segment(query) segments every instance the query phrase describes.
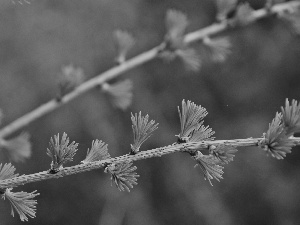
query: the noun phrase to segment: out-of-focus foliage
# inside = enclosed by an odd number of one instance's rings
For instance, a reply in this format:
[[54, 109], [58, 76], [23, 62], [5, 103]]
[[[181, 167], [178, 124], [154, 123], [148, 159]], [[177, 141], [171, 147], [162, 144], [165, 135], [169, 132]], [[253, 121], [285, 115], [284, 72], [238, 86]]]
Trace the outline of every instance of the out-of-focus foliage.
[[131, 34], [125, 31], [120, 30], [116, 30], [115, 32], [114, 30], [114, 40], [117, 52], [116, 62], [120, 64], [126, 61], [126, 57], [129, 51], [134, 45], [135, 41]]
[[[115, 109], [105, 95], [98, 90], [92, 91], [80, 97], [69, 104], [29, 125], [25, 129], [31, 133], [32, 157], [24, 163], [13, 164], [21, 175], [47, 170], [51, 160], [45, 153], [48, 146], [49, 138], [58, 133], [66, 132], [71, 139], [79, 143], [77, 154], [69, 165], [76, 165], [85, 158], [87, 150], [96, 138], [108, 144], [111, 157], [128, 153], [133, 139], [130, 114], [141, 111], [160, 124], [154, 135], [145, 142], [141, 150], [168, 145], [176, 141], [180, 125], [177, 109], [183, 99], [188, 99], [206, 108], [208, 113], [204, 123], [214, 130], [216, 139], [259, 137], [265, 132], [276, 111], [283, 105], [286, 98], [300, 100], [299, 88], [300, 84], [300, 40], [287, 28], [286, 22], [270, 17], [247, 27], [226, 32], [216, 38], [230, 37], [231, 53], [223, 64], [213, 62], [201, 54], [202, 66], [199, 72], [186, 71], [183, 64], [176, 59], [167, 64], [158, 59], [124, 74], [134, 82], [133, 103], [125, 112]], [[63, 178], [24, 185], [20, 191], [29, 192], [37, 189], [39, 193], [36, 217], [26, 224], [98, 224], [218, 224], [296, 224], [299, 220], [300, 150], [298, 146], [283, 160], [279, 161], [254, 148], [239, 149], [233, 161], [225, 167], [223, 178], [212, 187], [204, 180], [200, 170], [192, 168], [196, 162], [187, 155], [177, 154], [155, 159], [144, 160], [136, 163], [140, 177], [138, 183], [130, 193], [120, 192], [110, 184], [109, 179], [103, 171], [94, 171]], [[185, 13], [190, 23], [186, 32], [206, 26], [215, 21], [217, 9], [213, 1], [206, 0], [202, 1], [123, 1], [119, 0], [101, 1], [58, 0], [32, 1], [28, 4], [12, 4], [9, 0], [0, 2], [0, 107], [5, 114], [1, 126], [5, 125], [43, 103], [57, 96], [57, 82], [62, 66], [71, 63], [81, 68], [88, 79], [113, 66], [116, 54], [113, 33], [116, 29], [127, 30], [135, 37], [135, 44], [127, 58], [148, 49], [160, 43], [165, 37], [165, 14], [168, 9], [175, 9]], [[10, 216], [10, 209], [3, 200], [0, 204], [0, 225], [19, 224], [19, 220]], [[9, 163], [9, 157], [0, 150], [0, 163]], [[249, 4], [254, 8], [263, 7], [263, 1], [253, 1]]]
[[132, 103], [133, 93], [132, 95], [133, 84], [131, 80], [127, 79], [126, 80], [120, 81], [116, 83], [112, 84], [105, 83], [101, 86], [104, 93], [106, 93], [112, 104], [114, 106], [117, 108], [124, 110], [128, 109]]
[[24, 132], [11, 139], [7, 140], [2, 140], [1, 142], [0, 150], [4, 151], [9, 159], [10, 160], [14, 162], [23, 162], [31, 156], [32, 152], [32, 145], [30, 141], [30, 135], [28, 132]]
[[64, 95], [73, 90], [82, 83], [83, 83], [84, 79], [84, 73], [82, 69], [80, 68], [76, 68], [71, 64], [72, 65], [67, 65], [62, 67], [59, 80], [58, 82], [59, 90], [58, 101]]

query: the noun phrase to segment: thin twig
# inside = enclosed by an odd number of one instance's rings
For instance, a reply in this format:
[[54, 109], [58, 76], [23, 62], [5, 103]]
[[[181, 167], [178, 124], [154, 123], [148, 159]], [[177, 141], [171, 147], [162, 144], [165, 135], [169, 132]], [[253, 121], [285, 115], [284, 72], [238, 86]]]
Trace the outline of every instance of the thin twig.
[[[103, 168], [109, 164], [114, 163], [118, 164], [123, 162], [143, 160], [148, 158], [159, 157], [169, 154], [179, 152], [185, 152], [192, 153], [201, 150], [209, 149], [210, 146], [215, 145], [223, 144], [224, 145], [237, 147], [258, 146], [259, 142], [264, 138], [250, 138], [246, 139], [222, 140], [209, 141], [193, 142], [181, 144], [170, 145], [163, 147], [139, 152], [133, 156], [128, 154], [121, 156], [104, 160], [88, 163], [62, 168], [57, 174], [52, 174], [47, 171], [42, 172], [28, 175], [24, 175], [20, 176], [10, 179], [0, 180], [0, 189], [15, 187], [17, 186], [49, 179], [58, 178], [65, 176], [84, 172], [89, 171], [96, 169]], [[300, 145], [300, 138], [292, 138], [296, 145]]]
[[[108, 70], [85, 82], [76, 88], [71, 92], [62, 97], [61, 101], [57, 101], [56, 99], [51, 100], [30, 112], [17, 119], [1, 129], [0, 132], [0, 140], [12, 134], [18, 130], [26, 126], [32, 122], [45, 115], [51, 112], [86, 92], [124, 73], [129, 70], [152, 60], [158, 56], [162, 45], [159, 46], [140, 54], [123, 63]], [[231, 27], [225, 22], [222, 23], [216, 23], [209, 26], [190, 33], [186, 35], [184, 41], [188, 44], [201, 40], [206, 37], [218, 34]], [[292, 7], [300, 7], [300, 1], [290, 1], [292, 2], [283, 3], [272, 6], [271, 12], [276, 13], [281, 13]], [[260, 9], [252, 12], [253, 20], [255, 21], [268, 16], [270, 12], [265, 9]]]

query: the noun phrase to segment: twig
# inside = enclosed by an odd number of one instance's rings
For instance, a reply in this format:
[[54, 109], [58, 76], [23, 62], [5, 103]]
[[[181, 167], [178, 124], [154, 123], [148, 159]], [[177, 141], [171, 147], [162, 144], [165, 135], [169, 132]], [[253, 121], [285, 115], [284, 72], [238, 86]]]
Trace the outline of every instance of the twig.
[[[154, 48], [138, 55], [123, 63], [108, 70], [85, 82], [76, 88], [71, 92], [62, 97], [61, 101], [57, 101], [56, 99], [51, 100], [30, 112], [17, 119], [0, 130], [0, 140], [10, 135], [34, 121], [43, 116], [51, 112], [86, 92], [124, 73], [129, 70], [152, 60], [158, 56], [163, 44], [162, 44]], [[208, 36], [216, 35], [231, 27], [225, 22], [222, 23], [216, 23], [209, 26], [190, 33], [186, 35], [184, 39], [185, 43], [189, 44], [194, 42], [199, 41]], [[281, 13], [292, 7], [300, 7], [300, 1], [290, 1], [292, 2], [283, 3], [272, 6], [271, 12], [276, 13]], [[268, 16], [269, 15], [269, 11], [265, 9], [261, 9], [253, 11], [252, 15], [253, 19], [253, 22]]]
[[[116, 164], [124, 162], [141, 160], [149, 158], [158, 157], [169, 154], [179, 152], [185, 152], [192, 153], [201, 150], [209, 149], [210, 146], [222, 144], [228, 146], [241, 147], [258, 146], [260, 141], [264, 138], [250, 138], [246, 139], [222, 140], [209, 141], [195, 142], [190, 142], [188, 143], [171, 145], [154, 149], [139, 152], [133, 156], [128, 154], [121, 156], [104, 160], [67, 167], [63, 168], [56, 174], [52, 174], [47, 171], [42, 172], [28, 175], [24, 175], [20, 176], [10, 179], [0, 180], [0, 189], [10, 188], [29, 183], [36, 182], [49, 179], [58, 178], [65, 176], [84, 172], [89, 171], [96, 169], [103, 168], [109, 164], [114, 163]], [[292, 139], [296, 145], [300, 145], [300, 138], [293, 137]]]

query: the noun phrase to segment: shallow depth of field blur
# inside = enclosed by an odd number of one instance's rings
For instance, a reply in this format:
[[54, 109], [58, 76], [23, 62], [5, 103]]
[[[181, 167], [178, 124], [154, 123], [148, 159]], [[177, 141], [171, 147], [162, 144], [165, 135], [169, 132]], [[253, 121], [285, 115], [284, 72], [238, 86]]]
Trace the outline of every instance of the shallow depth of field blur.
[[[128, 110], [122, 111], [113, 107], [105, 95], [98, 90], [92, 90], [64, 106], [32, 123], [23, 130], [30, 132], [33, 149], [32, 157], [23, 163], [13, 163], [19, 174], [29, 174], [49, 169], [51, 160], [45, 153], [51, 136], [66, 131], [71, 141], [79, 142], [79, 149], [73, 161], [65, 166], [77, 165], [84, 158], [94, 139], [101, 139], [107, 143], [111, 156], [118, 156], [128, 153], [133, 139], [130, 114], [141, 111], [159, 123], [159, 128], [143, 146], [143, 150], [169, 145], [175, 141], [180, 128], [177, 106], [181, 105], [182, 99], [190, 100], [205, 107], [209, 113], [204, 122], [214, 129], [216, 139], [230, 139], [262, 136], [275, 114], [285, 102], [285, 98], [300, 100], [300, 37], [294, 36], [285, 23], [274, 18], [263, 20], [250, 26], [229, 31], [219, 36], [229, 36], [232, 43], [232, 53], [224, 63], [213, 63], [203, 54], [203, 65], [199, 72], [187, 72], [179, 60], [167, 63], [157, 59], [123, 74], [120, 79], [129, 78], [134, 82], [133, 103]], [[120, 192], [110, 181], [110, 176], [101, 170], [89, 172], [57, 179], [28, 184], [14, 189], [16, 191], [39, 192], [36, 218], [30, 219], [26, 224], [121, 225], [187, 224], [220, 225], [252, 224], [293, 225], [300, 221], [300, 148], [296, 147], [283, 161], [268, 157], [260, 148], [240, 148], [233, 162], [225, 167], [222, 182], [212, 180], [213, 186], [204, 180], [200, 168], [194, 168], [195, 162], [186, 154], [174, 154], [136, 162], [139, 176], [138, 183], [130, 192]], [[29, 4], [13, 4], [8, 0], [1, 0], [0, 7], [0, 107], [4, 114], [2, 127], [58, 95], [58, 77], [62, 67], [71, 63], [83, 69], [87, 80], [114, 66], [115, 50], [111, 35], [115, 29], [127, 30], [135, 37], [136, 43], [130, 57], [156, 46], [162, 41], [165, 32], [164, 19], [167, 9], [177, 9], [187, 14], [190, 22], [188, 32], [210, 25], [214, 20], [217, 11], [212, 0], [173, 1], [169, 0], [34, 0]], [[11, 217], [9, 201], [0, 200], [0, 225], [23, 224], [17, 215]], [[10, 162], [5, 152], [0, 150], [0, 163]], [[257, 9], [263, 6], [263, 1], [250, 1], [252, 6]]]

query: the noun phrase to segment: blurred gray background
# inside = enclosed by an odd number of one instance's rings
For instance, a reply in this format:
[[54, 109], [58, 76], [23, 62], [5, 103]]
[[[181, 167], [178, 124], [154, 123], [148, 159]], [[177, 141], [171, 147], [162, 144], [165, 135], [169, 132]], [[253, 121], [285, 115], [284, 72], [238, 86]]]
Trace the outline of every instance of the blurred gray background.
[[[33, 148], [32, 158], [23, 163], [14, 163], [19, 174], [29, 174], [49, 169], [51, 160], [45, 153], [51, 136], [65, 131], [71, 139], [79, 143], [79, 149], [73, 161], [65, 166], [77, 165], [84, 158], [94, 139], [101, 139], [108, 144], [110, 155], [117, 156], [128, 153], [133, 139], [131, 127], [130, 112], [141, 112], [160, 123], [159, 128], [151, 138], [142, 146], [142, 150], [164, 146], [176, 141], [175, 135], [179, 133], [180, 126], [177, 109], [183, 99], [190, 100], [205, 107], [209, 113], [204, 122], [214, 129], [216, 139], [230, 139], [262, 136], [275, 114], [285, 102], [285, 98], [300, 100], [300, 61], [300, 46], [299, 37], [294, 36], [285, 23], [275, 18], [263, 20], [250, 26], [229, 31], [219, 36], [229, 36], [233, 45], [231, 54], [223, 64], [210, 62], [203, 54], [204, 62], [200, 72], [188, 72], [179, 61], [165, 63], [158, 59], [132, 70], [121, 76], [131, 79], [134, 83], [133, 105], [126, 111], [116, 110], [99, 90], [93, 90], [27, 126], [24, 130], [30, 131]], [[213, 188], [205, 181], [199, 168], [194, 168], [195, 162], [186, 154], [175, 154], [137, 162], [139, 178], [138, 183], [130, 193], [118, 191], [115, 186], [111, 186], [109, 175], [99, 170], [48, 181], [29, 184], [13, 189], [17, 191], [39, 191], [36, 219], [29, 219], [28, 224], [121, 225], [184, 224], [219, 225], [251, 224], [294, 225], [300, 222], [300, 148], [295, 146], [292, 153], [280, 161], [266, 155], [259, 148], [240, 148], [233, 162], [225, 167], [224, 179], [219, 183], [213, 179]], [[71, 64], [83, 68], [88, 79], [112, 67], [115, 54], [112, 32], [119, 28], [131, 32], [138, 42], [130, 55], [135, 55], [157, 45], [162, 41], [165, 32], [164, 19], [166, 10], [172, 8], [186, 13], [190, 21], [189, 32], [209, 25], [214, 21], [217, 10], [212, 0], [173, 1], [169, 0], [83, 0], [33, 0], [31, 4], [15, 5], [8, 0], [0, 0], [0, 107], [4, 113], [3, 126], [51, 99], [57, 95], [58, 76], [63, 65]], [[0, 201], [0, 225], [23, 224], [16, 215], [12, 218], [8, 201]], [[263, 7], [264, 1], [249, 1], [254, 8]], [[0, 151], [0, 163], [8, 162], [7, 154]]]

